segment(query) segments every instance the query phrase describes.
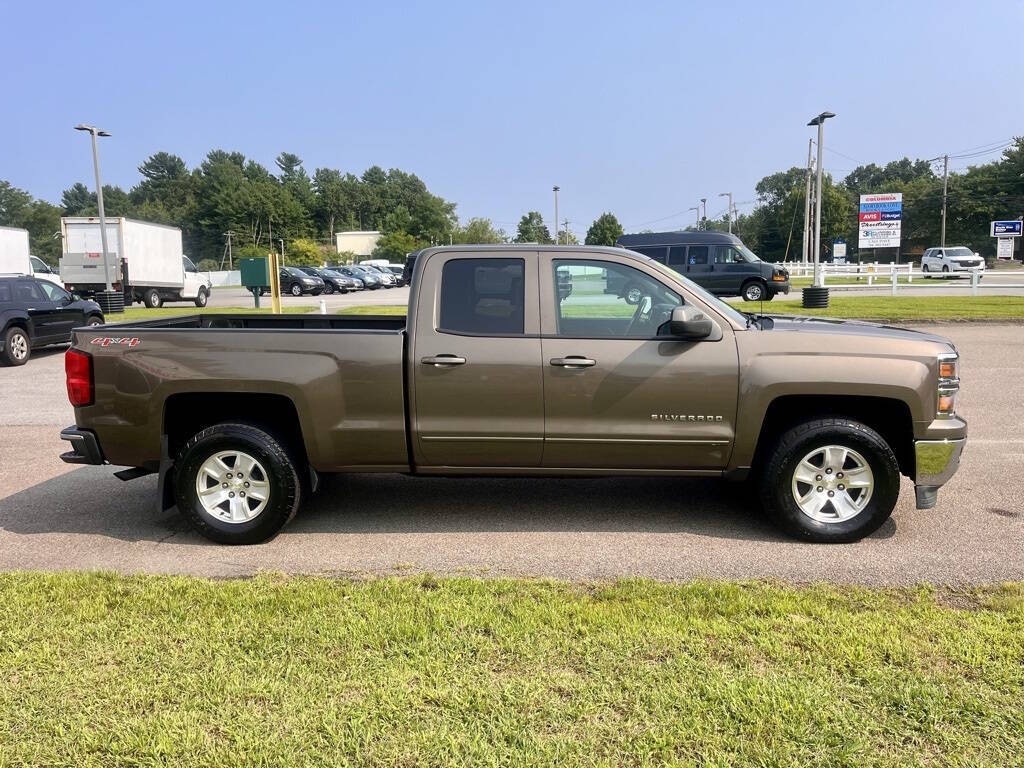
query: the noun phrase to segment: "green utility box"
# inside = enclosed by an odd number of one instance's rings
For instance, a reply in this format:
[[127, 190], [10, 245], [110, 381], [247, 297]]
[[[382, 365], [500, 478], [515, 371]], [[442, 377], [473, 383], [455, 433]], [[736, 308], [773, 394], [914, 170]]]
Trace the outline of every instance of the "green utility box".
[[269, 277], [268, 259], [265, 257], [256, 257], [254, 258], [244, 258], [240, 260], [240, 274], [242, 286], [249, 289], [268, 288], [270, 284]]

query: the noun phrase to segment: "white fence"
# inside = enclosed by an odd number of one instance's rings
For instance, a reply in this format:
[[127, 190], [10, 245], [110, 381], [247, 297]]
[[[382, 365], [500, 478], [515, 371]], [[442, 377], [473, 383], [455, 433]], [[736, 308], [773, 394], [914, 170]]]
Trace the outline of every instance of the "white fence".
[[240, 270], [234, 270], [232, 271], [218, 271], [200, 272], [209, 279], [214, 287], [227, 286], [241, 286]]
[[[970, 289], [972, 295], [977, 295], [980, 290], [1024, 289], [1024, 270], [994, 270], [988, 271], [976, 269], [965, 272], [952, 273], [926, 272], [914, 268], [913, 262], [905, 264], [887, 264], [869, 263], [842, 265], [824, 264], [820, 266], [823, 286], [831, 285], [851, 290], [875, 288], [877, 282], [888, 285], [893, 295], [904, 290], [916, 288], [953, 288]], [[792, 263], [782, 263], [792, 277], [814, 276], [814, 264]], [[986, 274], [1002, 277], [1012, 276], [1017, 282], [982, 282]], [[968, 275], [969, 281], [958, 279]]]

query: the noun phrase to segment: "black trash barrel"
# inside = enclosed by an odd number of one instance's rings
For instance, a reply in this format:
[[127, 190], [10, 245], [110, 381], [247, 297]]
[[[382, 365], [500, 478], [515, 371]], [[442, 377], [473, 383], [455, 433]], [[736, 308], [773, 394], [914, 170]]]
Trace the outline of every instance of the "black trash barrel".
[[829, 303], [829, 289], [826, 287], [808, 287], [803, 289], [802, 294], [802, 304], [803, 308], [820, 309], [827, 308]]
[[123, 313], [125, 309], [124, 298], [124, 294], [118, 291], [102, 291], [95, 294], [95, 301], [99, 304], [101, 309], [104, 314], [110, 314]]

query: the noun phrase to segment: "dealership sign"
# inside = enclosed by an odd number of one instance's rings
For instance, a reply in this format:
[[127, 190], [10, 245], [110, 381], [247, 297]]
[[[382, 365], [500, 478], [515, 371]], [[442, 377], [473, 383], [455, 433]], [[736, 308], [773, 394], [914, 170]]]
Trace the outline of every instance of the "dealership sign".
[[901, 238], [902, 208], [902, 193], [860, 195], [859, 221], [858, 226], [859, 234], [858, 243], [860, 248], [880, 248], [899, 247]]
[[1009, 220], [1005, 221], [991, 221], [991, 237], [1018, 237], [1022, 236], [1022, 227], [1024, 224], [1021, 220]]

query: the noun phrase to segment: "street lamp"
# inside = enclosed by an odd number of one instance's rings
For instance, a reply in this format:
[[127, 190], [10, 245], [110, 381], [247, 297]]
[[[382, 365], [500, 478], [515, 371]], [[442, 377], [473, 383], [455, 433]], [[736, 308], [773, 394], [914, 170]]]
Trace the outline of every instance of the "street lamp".
[[817, 126], [818, 131], [817, 154], [817, 169], [815, 211], [814, 254], [814, 287], [822, 287], [822, 277], [819, 263], [821, 235], [820, 228], [821, 214], [822, 184], [823, 125], [826, 120], [835, 117], [834, 113], [826, 111], [809, 121], [808, 126]]
[[718, 197], [728, 197], [728, 209], [727, 213], [728, 223], [728, 231], [730, 235], [732, 232], [732, 219], [733, 199], [731, 191], [726, 193], [719, 193]]
[[108, 293], [113, 291], [109, 272], [107, 234], [102, 189], [98, 154], [97, 137], [110, 137], [111, 133], [98, 129], [94, 126], [83, 124], [75, 125], [75, 130], [90, 132], [93, 156], [98, 209], [101, 231], [102, 257], [105, 280], [105, 290]]
[[700, 201], [703, 208], [703, 220], [702, 218], [704, 228], [706, 228], [706, 204], [707, 198], [701, 198]]
[[556, 185], [552, 188], [554, 195], [554, 202], [555, 220], [554, 220], [556, 232], [556, 244], [559, 244], [558, 223], [558, 192], [560, 191], [560, 187]]

